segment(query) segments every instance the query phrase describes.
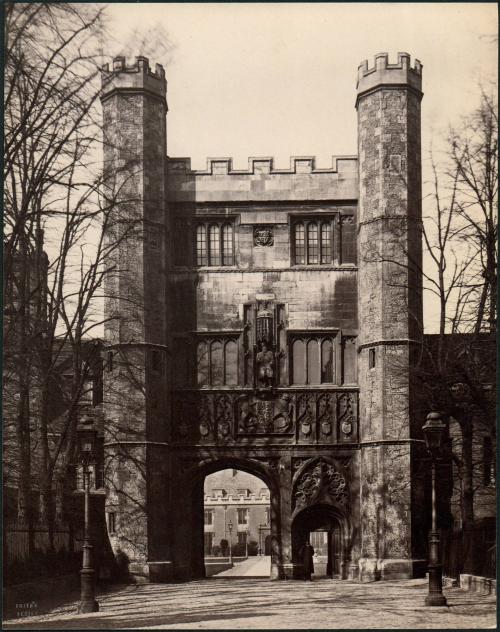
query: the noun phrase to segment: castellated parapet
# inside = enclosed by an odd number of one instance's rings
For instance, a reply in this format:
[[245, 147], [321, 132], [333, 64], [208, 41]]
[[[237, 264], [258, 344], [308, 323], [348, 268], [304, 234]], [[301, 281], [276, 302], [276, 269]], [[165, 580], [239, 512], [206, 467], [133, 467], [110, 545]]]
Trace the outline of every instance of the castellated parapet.
[[261, 173], [278, 174], [324, 173], [353, 172], [357, 170], [357, 156], [332, 156], [332, 166], [327, 168], [317, 168], [315, 156], [291, 156], [289, 169], [275, 169], [273, 157], [248, 157], [248, 170], [238, 170], [233, 168], [233, 158], [226, 157], [207, 158], [207, 166], [205, 170], [191, 170], [191, 158], [168, 158], [168, 170], [171, 174], [188, 172], [198, 175], [253, 175]]
[[357, 98], [373, 89], [383, 86], [401, 86], [406, 85], [416, 90], [420, 93], [422, 88], [422, 70], [423, 66], [419, 60], [415, 59], [414, 68], [411, 67], [411, 59], [409, 54], [404, 52], [398, 52], [398, 62], [395, 64], [388, 64], [388, 55], [386, 52], [375, 55], [375, 61], [373, 69], [368, 67], [368, 61], [364, 60], [358, 67], [357, 88]]
[[165, 76], [165, 70], [161, 64], [155, 64], [155, 72], [150, 68], [149, 59], [143, 56], [137, 56], [133, 64], [127, 66], [126, 58], [122, 56], [118, 56], [113, 59], [111, 69], [109, 63], [103, 66], [101, 75], [102, 81], [102, 91], [101, 100], [103, 101], [110, 96], [117, 90], [123, 90], [131, 92], [139, 91], [148, 93], [151, 96], [156, 96], [162, 99], [166, 99], [167, 82]]
[[315, 158], [310, 156], [291, 157], [289, 169], [276, 169], [272, 157], [252, 157], [248, 159], [248, 169], [233, 169], [232, 158], [208, 158], [206, 170], [191, 170], [190, 158], [167, 158], [167, 174], [168, 200], [172, 202], [235, 202], [259, 201], [264, 202], [309, 200], [356, 200], [358, 195], [358, 161], [356, 156], [340, 156], [332, 158], [332, 166], [328, 168], [316, 168]]

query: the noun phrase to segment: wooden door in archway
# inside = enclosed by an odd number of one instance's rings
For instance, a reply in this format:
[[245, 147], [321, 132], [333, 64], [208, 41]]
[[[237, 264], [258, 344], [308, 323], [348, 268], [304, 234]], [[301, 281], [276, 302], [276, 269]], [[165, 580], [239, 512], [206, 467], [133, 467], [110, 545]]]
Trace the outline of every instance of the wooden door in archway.
[[334, 523], [330, 527], [328, 534], [328, 550], [327, 575], [331, 577], [340, 577], [341, 573], [341, 537], [339, 525]]

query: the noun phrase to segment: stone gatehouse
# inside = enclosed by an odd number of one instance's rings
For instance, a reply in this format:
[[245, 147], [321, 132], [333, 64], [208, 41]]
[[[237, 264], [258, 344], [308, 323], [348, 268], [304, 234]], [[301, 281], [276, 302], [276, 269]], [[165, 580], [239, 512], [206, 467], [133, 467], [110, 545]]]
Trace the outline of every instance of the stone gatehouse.
[[257, 475], [270, 490], [271, 578], [301, 577], [299, 551], [310, 531], [325, 527], [333, 532], [341, 578], [377, 579], [411, 577], [425, 570], [424, 480], [419, 469], [422, 417], [410, 368], [419, 352], [422, 333], [421, 276], [421, 174], [420, 115], [422, 64], [403, 52], [393, 64], [385, 53], [359, 65], [355, 105], [358, 119], [358, 145], [356, 155], [335, 157], [330, 168], [318, 169], [312, 156], [292, 157], [289, 169], [276, 169], [271, 158], [250, 158], [247, 170], [235, 170], [230, 158], [209, 159], [205, 171], [192, 170], [189, 158], [168, 157], [166, 81], [162, 65], [152, 70], [144, 56], [129, 66], [121, 56], [103, 70], [104, 156], [113, 208], [109, 222], [109, 269], [106, 282], [107, 351], [104, 394], [107, 512], [114, 515], [109, 537], [114, 550], [126, 553], [132, 572], [155, 581], [203, 577], [203, 482], [206, 475], [230, 467]]

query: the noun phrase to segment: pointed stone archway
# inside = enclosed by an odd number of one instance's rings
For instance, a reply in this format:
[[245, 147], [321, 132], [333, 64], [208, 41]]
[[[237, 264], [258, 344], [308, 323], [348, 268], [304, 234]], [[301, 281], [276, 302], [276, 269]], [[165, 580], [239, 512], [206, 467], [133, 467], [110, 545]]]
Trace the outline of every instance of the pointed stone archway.
[[327, 575], [334, 576], [344, 579], [355, 575], [355, 569], [351, 567], [351, 553], [353, 546], [353, 532], [350, 514], [351, 497], [349, 491], [349, 483], [344, 473], [335, 461], [326, 457], [318, 457], [307, 462], [298, 471], [293, 484], [293, 516], [291, 533], [292, 537], [292, 560], [296, 576], [302, 577], [301, 548], [309, 540], [311, 532], [324, 529], [328, 535], [328, 556]]

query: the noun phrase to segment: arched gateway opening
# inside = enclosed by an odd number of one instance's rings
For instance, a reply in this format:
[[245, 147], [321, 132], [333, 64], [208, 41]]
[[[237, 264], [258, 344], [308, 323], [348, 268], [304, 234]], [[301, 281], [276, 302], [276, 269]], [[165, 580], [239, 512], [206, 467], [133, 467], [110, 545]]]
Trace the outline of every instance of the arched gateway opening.
[[239, 577], [269, 577], [271, 566], [271, 517], [270, 492], [263, 480], [242, 470], [231, 468], [217, 471], [206, 476], [204, 482], [204, 550], [205, 576], [228, 579]]
[[[276, 580], [280, 576], [279, 509], [279, 488], [262, 466], [242, 459], [224, 459], [201, 462], [191, 469], [188, 475], [182, 478], [182, 483], [177, 490], [179, 501], [177, 510], [180, 520], [174, 535], [177, 554], [182, 551], [182, 558], [178, 555], [176, 563], [177, 575], [188, 579], [214, 577], [227, 570], [230, 552], [234, 563], [246, 558], [267, 557], [267, 573], [258, 575]], [[239, 576], [236, 568], [233, 576]], [[255, 482], [248, 486], [250, 480]]]

